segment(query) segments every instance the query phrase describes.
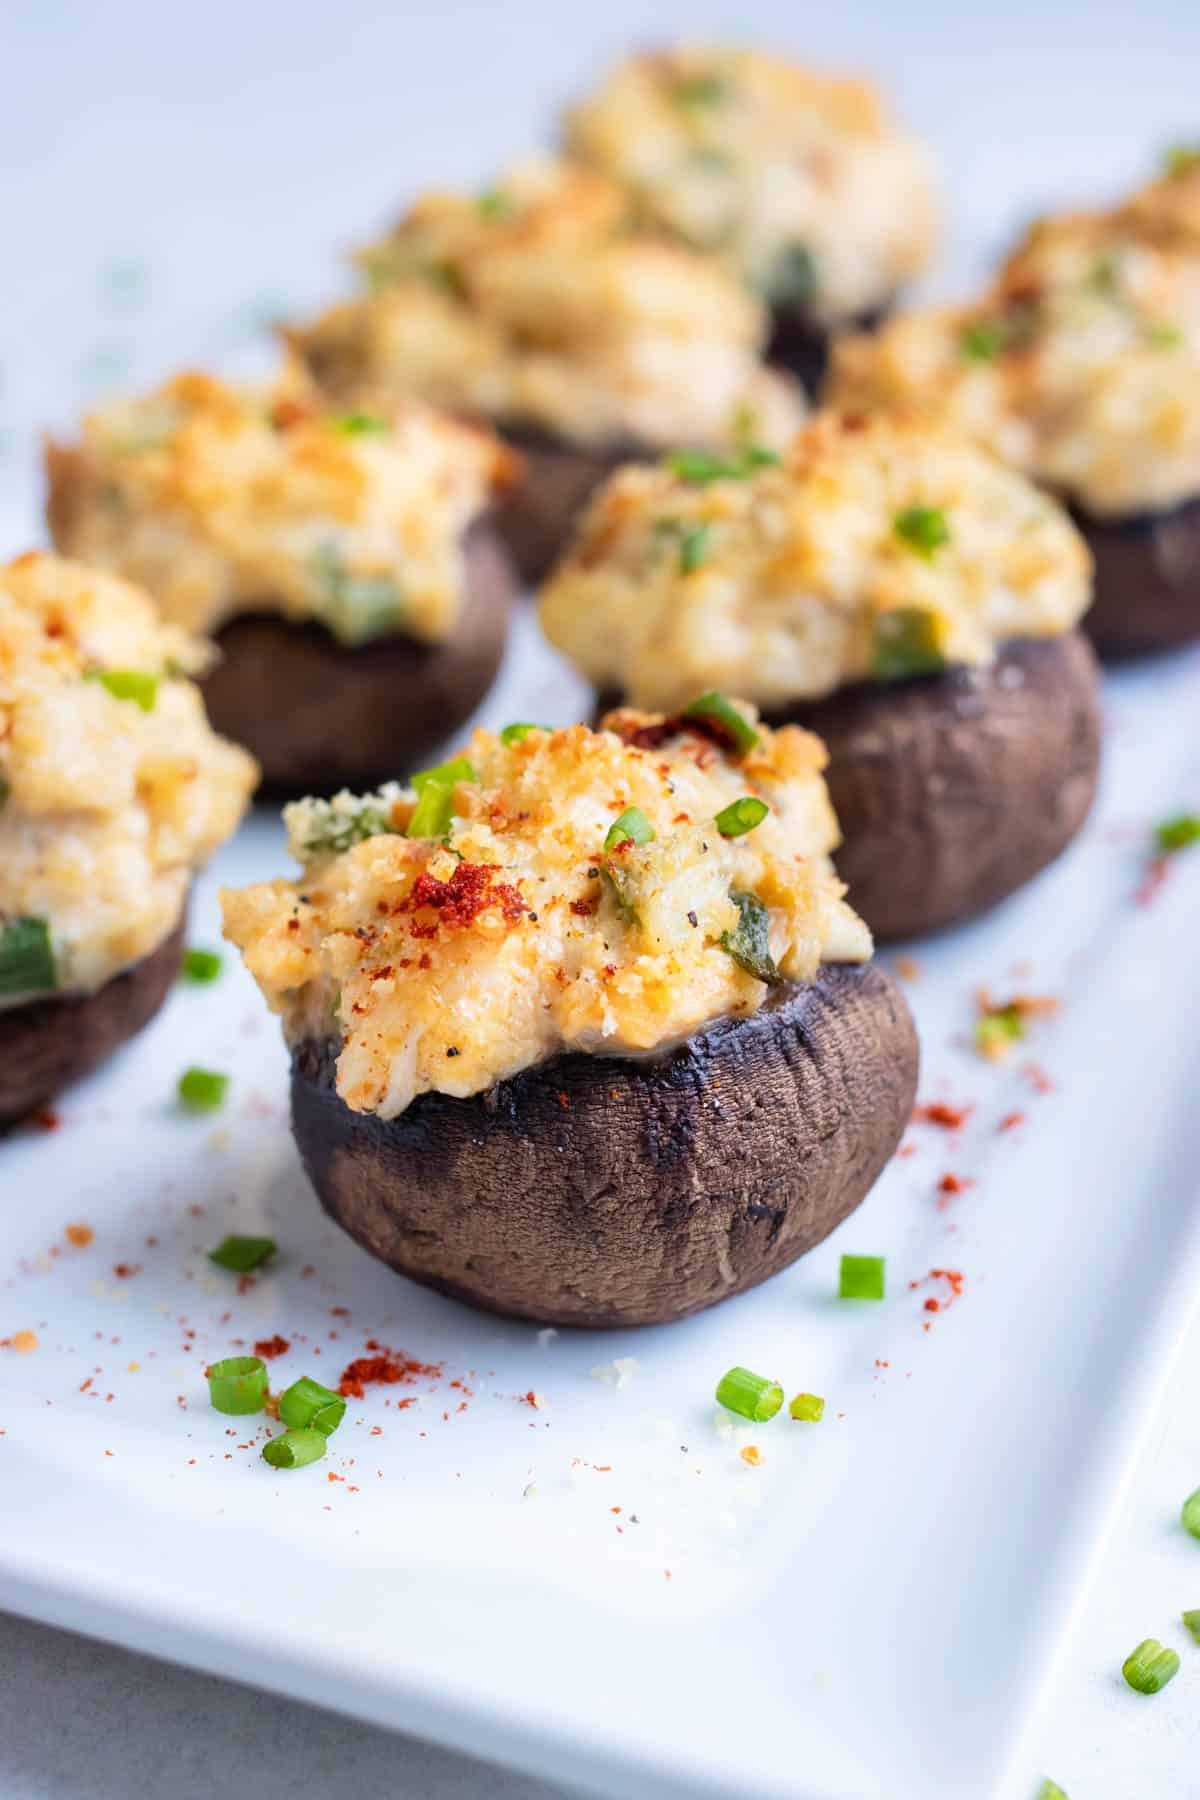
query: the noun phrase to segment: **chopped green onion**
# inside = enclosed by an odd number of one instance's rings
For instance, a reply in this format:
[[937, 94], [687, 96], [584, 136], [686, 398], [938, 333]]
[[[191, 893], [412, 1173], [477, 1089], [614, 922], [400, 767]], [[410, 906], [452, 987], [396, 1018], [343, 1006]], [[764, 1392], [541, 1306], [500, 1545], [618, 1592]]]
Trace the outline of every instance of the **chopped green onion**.
[[154, 710], [160, 678], [156, 673], [136, 670], [98, 670], [89, 672], [87, 678], [98, 681], [114, 699], [133, 702], [144, 712], [148, 713]]
[[721, 946], [740, 968], [769, 985], [779, 985], [782, 977], [771, 953], [769, 939], [769, 913], [765, 904], [754, 894], [731, 889], [730, 898], [738, 908], [739, 920], [735, 930], [723, 932], [719, 941]]
[[271, 1466], [282, 1469], [298, 1468], [321, 1459], [326, 1454], [327, 1444], [326, 1434], [318, 1429], [293, 1429], [285, 1431], [280, 1437], [267, 1440], [262, 1447], [262, 1457]]
[[612, 895], [621, 917], [629, 924], [636, 925], [640, 923], [636, 901], [637, 897], [636, 886], [630, 871], [618, 862], [606, 861], [600, 865], [599, 874]]
[[1174, 323], [1162, 321], [1148, 326], [1147, 337], [1152, 348], [1165, 350], [1179, 347], [1185, 340], [1185, 334], [1181, 327]]
[[1086, 278], [1086, 286], [1093, 292], [1100, 295], [1111, 296], [1117, 293], [1121, 271], [1121, 261], [1115, 252], [1110, 250], [1101, 254], [1094, 260]]
[[0, 996], [32, 994], [53, 990], [57, 985], [56, 965], [47, 920], [31, 916], [21, 916], [0, 924]]
[[688, 575], [694, 573], [708, 561], [710, 547], [711, 527], [707, 522], [683, 526], [680, 531], [679, 552], [679, 569], [681, 574]]
[[1025, 1019], [1020, 1008], [1013, 1003], [990, 1011], [977, 1020], [975, 1027], [976, 1046], [985, 1057], [1000, 1058], [1012, 1043], [1021, 1040], [1025, 1034]]
[[1044, 1778], [1038, 1791], [1037, 1800], [1070, 1800], [1064, 1790], [1050, 1778]]
[[1164, 174], [1173, 177], [1185, 174], [1200, 165], [1200, 144], [1177, 144], [1169, 147], [1164, 153], [1163, 160]]
[[950, 542], [951, 535], [944, 512], [939, 508], [915, 505], [900, 512], [893, 521], [894, 534], [910, 548], [927, 560], [931, 560], [937, 550]]
[[1200, 1540], [1200, 1487], [1187, 1497], [1183, 1504], [1181, 1511], [1181, 1522], [1190, 1535]]
[[189, 1067], [179, 1078], [177, 1086], [178, 1101], [184, 1110], [195, 1113], [203, 1113], [218, 1110], [223, 1104], [230, 1077], [226, 1074], [197, 1067]]
[[714, 821], [721, 835], [728, 837], [738, 837], [757, 827], [769, 813], [769, 806], [757, 796], [744, 796], [732, 802], [716, 815]]
[[183, 978], [189, 982], [196, 984], [209, 984], [217, 979], [222, 970], [222, 956], [214, 951], [196, 947], [186, 949], [181, 966]]
[[780, 457], [775, 452], [760, 446], [746, 445], [728, 457], [704, 451], [686, 450], [671, 453], [664, 458], [666, 468], [679, 479], [696, 486], [704, 486], [721, 479], [744, 479], [759, 469], [780, 464]]
[[1156, 1639], [1148, 1638], [1139, 1644], [1122, 1665], [1122, 1673], [1127, 1684], [1136, 1691], [1148, 1695], [1159, 1692], [1178, 1672], [1181, 1659], [1174, 1650], [1166, 1648]]
[[824, 1398], [804, 1392], [796, 1394], [789, 1404], [789, 1415], [794, 1420], [804, 1422], [821, 1422], [825, 1408]]
[[391, 428], [389, 422], [384, 418], [362, 411], [344, 415], [330, 420], [331, 427], [342, 435], [350, 437], [370, 435], [387, 435]]
[[395, 632], [405, 612], [405, 597], [396, 581], [386, 574], [355, 575], [348, 568], [339, 545], [331, 540], [317, 546], [308, 559], [308, 566], [317, 594], [321, 621], [338, 642], [352, 647]]
[[498, 219], [510, 216], [515, 209], [513, 199], [505, 190], [494, 187], [486, 190], [479, 195], [476, 204], [480, 215], [489, 219]]
[[773, 259], [763, 284], [767, 298], [772, 304], [800, 308], [810, 306], [816, 297], [819, 285], [817, 264], [811, 249], [805, 243], [795, 242], [782, 248]]
[[257, 1356], [238, 1356], [224, 1359], [210, 1365], [206, 1371], [212, 1407], [226, 1415], [254, 1414], [263, 1411], [268, 1393], [268, 1377], [265, 1362]]
[[532, 731], [549, 732], [554, 728], [542, 724], [523, 722], [519, 722], [506, 725], [499, 733], [500, 742], [507, 746], [523, 741]]
[[734, 1366], [726, 1372], [718, 1384], [715, 1394], [718, 1404], [756, 1423], [766, 1423], [779, 1412], [784, 1400], [784, 1392], [780, 1385], [741, 1366]]
[[209, 1255], [209, 1260], [219, 1266], [236, 1273], [247, 1273], [257, 1268], [277, 1252], [277, 1245], [274, 1239], [264, 1236], [229, 1234]]
[[1184, 1611], [1181, 1616], [1182, 1622], [1194, 1640], [1200, 1645], [1200, 1609]]
[[722, 104], [731, 96], [732, 86], [727, 78], [717, 73], [702, 73], [678, 79], [672, 86], [671, 93], [676, 103], [690, 107], [710, 107]]
[[1181, 814], [1159, 824], [1155, 830], [1155, 840], [1160, 851], [1170, 853], [1189, 847], [1200, 840], [1200, 814]]
[[341, 1424], [346, 1408], [346, 1401], [340, 1394], [325, 1387], [308, 1377], [302, 1377], [286, 1389], [279, 1399], [279, 1417], [286, 1426], [301, 1429], [315, 1429], [327, 1437]]
[[478, 776], [468, 759], [460, 757], [411, 776], [411, 784], [418, 795], [418, 802], [409, 821], [406, 835], [410, 838], [441, 838], [447, 833], [453, 814], [454, 787], [461, 781], [478, 781]]
[[994, 321], [981, 319], [970, 322], [962, 328], [959, 341], [960, 351], [967, 360], [981, 362], [993, 361], [1006, 346], [1006, 334], [1002, 325]]
[[604, 849], [610, 851], [626, 841], [642, 846], [655, 840], [654, 828], [642, 810], [635, 806], [626, 809], [609, 827], [604, 840]]
[[845, 1299], [863, 1299], [877, 1301], [885, 1299], [885, 1259], [881, 1257], [843, 1254], [840, 1261], [839, 1296]]
[[720, 692], [708, 691], [689, 704], [684, 710], [683, 717], [703, 719], [727, 737], [736, 751], [744, 755], [757, 746], [760, 736], [732, 703]]
[[945, 633], [941, 618], [927, 609], [918, 607], [895, 608], [880, 614], [875, 621], [872, 651], [872, 672], [878, 679], [903, 679], [945, 671], [947, 663], [944, 651]]

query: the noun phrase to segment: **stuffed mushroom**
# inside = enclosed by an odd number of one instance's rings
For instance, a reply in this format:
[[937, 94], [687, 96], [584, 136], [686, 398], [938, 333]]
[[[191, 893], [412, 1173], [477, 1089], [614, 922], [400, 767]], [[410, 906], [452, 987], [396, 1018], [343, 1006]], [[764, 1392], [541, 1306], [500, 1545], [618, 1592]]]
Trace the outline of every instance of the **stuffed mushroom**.
[[408, 393], [496, 426], [524, 455], [527, 470], [498, 516], [502, 532], [526, 581], [539, 580], [559, 550], [581, 505], [616, 463], [681, 443], [731, 450], [744, 441], [780, 442], [794, 428], [804, 407], [799, 389], [759, 360], [768, 325], [763, 306], [716, 262], [635, 229], [627, 195], [606, 177], [562, 163], [522, 164], [484, 194], [433, 193], [421, 198], [386, 237], [358, 256], [369, 290], [287, 336], [315, 378], [339, 405], [376, 408]]
[[197, 687], [183, 672], [201, 667], [207, 652], [183, 631], [160, 623], [148, 598], [127, 584], [57, 557], [32, 553], [0, 567], [0, 1122], [9, 1125], [51, 1100], [65, 1085], [89, 1072], [154, 1015], [178, 973], [189, 886], [197, 867], [235, 831], [258, 773], [250, 755], [211, 732]]
[[795, 720], [821, 735], [829, 750], [829, 788], [844, 837], [836, 861], [856, 909], [880, 939], [906, 937], [966, 919], [1001, 900], [1051, 861], [1078, 831], [1093, 799], [1100, 733], [1094, 656], [1075, 628], [1090, 597], [1090, 558], [1081, 537], [1057, 505], [970, 440], [915, 419], [847, 417], [819, 414], [780, 458], [761, 457], [752, 471], [689, 455], [619, 472], [592, 505], [568, 555], [542, 593], [542, 629], [603, 695], [683, 714], [702, 690], [747, 694], [772, 722]]
[[1162, 177], [1114, 209], [1049, 217], [1035, 224], [983, 296], [968, 306], [924, 311], [896, 319], [875, 337], [850, 336], [836, 347], [829, 392], [831, 403], [848, 408], [919, 407], [950, 419], [980, 438], [1068, 504], [1095, 557], [1095, 602], [1084, 624], [1103, 656], [1114, 659], [1169, 648], [1200, 636], [1200, 153], [1174, 152]]
[[496, 438], [409, 401], [370, 412], [328, 413], [291, 372], [269, 392], [232, 388], [202, 373], [184, 373], [149, 395], [88, 418], [78, 447], [48, 446], [49, 520], [57, 547], [145, 585], [168, 620], [214, 636], [220, 655], [203, 683], [212, 723], [256, 753], [268, 786], [292, 792], [330, 792], [346, 783], [373, 784], [405, 762], [422, 760], [472, 713], [494, 680], [503, 652], [515, 579], [487, 520], [488, 509], [515, 473], [515, 457]]
[[225, 928], [284, 1025], [291, 1050], [293, 1129], [322, 1205], [370, 1251], [409, 1277], [489, 1310], [548, 1323], [614, 1327], [679, 1318], [757, 1283], [821, 1240], [864, 1196], [896, 1146], [913, 1104], [918, 1054], [910, 1017], [827, 860], [837, 830], [821, 774], [824, 750], [807, 731], [760, 727], [747, 706], [736, 741], [718, 720], [619, 712], [599, 731], [522, 724], [473, 737], [466, 754], [405, 788], [292, 805], [285, 817], [302, 876], [224, 894]]
[[617, 66], [567, 117], [567, 141], [571, 152], [626, 186], [645, 225], [719, 259], [770, 304], [773, 329], [771, 354], [814, 387], [822, 377], [831, 331], [878, 321], [904, 285], [923, 270], [933, 249], [936, 215], [929, 159], [920, 144], [889, 118], [875, 87], [862, 81], [827, 76], [756, 50], [688, 47], [638, 54]]

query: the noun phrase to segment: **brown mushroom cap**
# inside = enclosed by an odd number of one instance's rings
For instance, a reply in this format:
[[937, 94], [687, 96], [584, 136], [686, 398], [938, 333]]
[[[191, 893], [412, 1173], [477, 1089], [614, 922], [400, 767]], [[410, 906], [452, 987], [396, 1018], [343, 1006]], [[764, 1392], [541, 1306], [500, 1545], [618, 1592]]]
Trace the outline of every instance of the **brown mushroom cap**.
[[1073, 516], [1095, 558], [1095, 598], [1082, 624], [1103, 660], [1119, 660], [1174, 649], [1200, 637], [1200, 501], [1200, 496], [1166, 512], [1135, 515], [1121, 520], [1101, 521], [1075, 510]]
[[416, 1281], [490, 1311], [551, 1324], [612, 1327], [679, 1319], [760, 1282], [817, 1244], [864, 1198], [892, 1154], [912, 1111], [919, 1052], [909, 1008], [892, 980], [878, 965], [823, 967], [812, 982], [777, 990], [753, 1016], [720, 1021], [659, 1058], [642, 1062], [573, 1053], [540, 1064], [468, 1100], [426, 1092], [393, 1121], [349, 1110], [334, 1090], [335, 1044], [309, 1040], [293, 1052], [292, 1124], [305, 1165], [325, 1209], [370, 1252]]
[[265, 787], [291, 794], [370, 789], [419, 765], [473, 712], [494, 681], [503, 653], [515, 583], [507, 557], [489, 526], [475, 526], [464, 541], [468, 580], [465, 603], [452, 635], [440, 644], [425, 644], [396, 635], [351, 648], [339, 644], [319, 622], [294, 623], [272, 613], [250, 613], [231, 620], [216, 636], [223, 659], [201, 683], [212, 727], [248, 747], [261, 762]]
[[1099, 761], [1100, 725], [1096, 659], [1086, 639], [1077, 630], [1059, 637], [1010, 641], [991, 666], [887, 683], [858, 683], [785, 714], [823, 737], [831, 757], [826, 777], [844, 839], [834, 861], [849, 890], [848, 899], [882, 942], [926, 933], [982, 913], [1023, 885], [1060, 854], [1081, 828], [1094, 797]]
[[506, 440], [519, 450], [525, 462], [524, 474], [500, 501], [495, 514], [496, 526], [523, 582], [529, 587], [538, 586], [564, 551], [580, 514], [598, 487], [624, 462], [652, 460], [658, 453], [629, 441], [593, 448], [580, 448], [544, 432], [514, 426], [502, 429]]
[[63, 1088], [94, 1070], [119, 1046], [142, 1029], [160, 1008], [179, 974], [186, 923], [186, 912], [174, 932], [148, 956], [111, 979], [93, 994], [42, 998], [0, 1011], [0, 1126], [12, 1125], [54, 1098]]

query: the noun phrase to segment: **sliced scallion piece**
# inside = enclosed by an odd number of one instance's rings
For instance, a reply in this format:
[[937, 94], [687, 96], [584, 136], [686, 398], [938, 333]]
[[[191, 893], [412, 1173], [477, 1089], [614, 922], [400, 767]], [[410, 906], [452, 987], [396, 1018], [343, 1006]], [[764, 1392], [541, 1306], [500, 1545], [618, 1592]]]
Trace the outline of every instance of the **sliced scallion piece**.
[[1185, 174], [1200, 165], [1200, 144], [1179, 143], [1168, 147], [1163, 156], [1164, 173], [1171, 177]]
[[783, 1390], [780, 1385], [741, 1366], [734, 1366], [726, 1372], [718, 1384], [715, 1394], [718, 1404], [756, 1423], [767, 1422], [779, 1412], [784, 1400]]
[[758, 826], [767, 816], [770, 809], [764, 801], [755, 796], [743, 796], [722, 809], [715, 817], [714, 822], [722, 836], [729, 837], [741, 836]]
[[1181, 1521], [1184, 1527], [1193, 1537], [1200, 1539], [1200, 1487], [1189, 1495], [1182, 1505], [1181, 1514]]
[[789, 1404], [789, 1415], [794, 1420], [804, 1422], [821, 1422], [825, 1409], [825, 1402], [823, 1398], [809, 1393], [797, 1393]]
[[968, 361], [987, 362], [994, 360], [1005, 348], [1006, 336], [1003, 326], [995, 321], [980, 319], [969, 323], [960, 331], [959, 346], [962, 354]]
[[515, 209], [511, 195], [501, 188], [493, 187], [482, 192], [477, 199], [477, 209], [482, 217], [490, 219], [499, 219], [510, 216]]
[[683, 717], [702, 719], [712, 726], [731, 743], [734, 750], [743, 756], [759, 744], [759, 735], [727, 697], [718, 691], [711, 690], [701, 695], [684, 709]]
[[498, 735], [501, 743], [507, 746], [523, 741], [529, 734], [535, 731], [549, 733], [553, 728], [541, 724], [525, 722], [517, 722], [505, 726]]
[[285, 1390], [279, 1399], [279, 1417], [286, 1426], [299, 1429], [315, 1429], [327, 1437], [341, 1424], [346, 1408], [346, 1401], [340, 1394], [325, 1387], [308, 1377], [302, 1377]]
[[816, 298], [819, 286], [818, 267], [812, 251], [807, 244], [798, 241], [784, 246], [773, 259], [767, 272], [763, 285], [766, 296], [773, 304], [801, 309], [811, 305]]
[[278, 1246], [272, 1237], [230, 1234], [209, 1254], [209, 1260], [218, 1266], [239, 1274], [247, 1273], [259, 1267], [272, 1256], [276, 1254]]
[[928, 609], [917, 607], [901, 607], [881, 613], [875, 621], [872, 649], [872, 673], [879, 679], [905, 679], [944, 671], [947, 665], [945, 650], [945, 629], [940, 617]]
[[220, 954], [214, 951], [197, 947], [191, 947], [186, 950], [181, 965], [181, 972], [184, 979], [191, 983], [201, 985], [211, 983], [219, 977], [222, 967], [222, 959]]
[[1182, 1622], [1196, 1643], [1200, 1645], [1200, 1608], [1183, 1612], [1181, 1616]]
[[633, 806], [626, 809], [609, 827], [604, 840], [604, 849], [609, 852], [624, 842], [631, 842], [636, 845], [643, 845], [655, 841], [655, 831], [650, 821], [640, 808]]
[[701, 568], [708, 560], [710, 548], [711, 528], [708, 523], [702, 522], [683, 526], [680, 531], [679, 542], [679, 569], [682, 574], [689, 575]]
[[39, 993], [54, 990], [57, 984], [56, 964], [47, 920], [32, 916], [22, 916], [0, 923], [0, 995], [7, 996]]
[[885, 1273], [886, 1265], [884, 1257], [843, 1254], [840, 1261], [839, 1284], [839, 1294], [841, 1298], [881, 1301], [885, 1298]]
[[218, 1110], [224, 1101], [230, 1078], [227, 1074], [198, 1067], [189, 1067], [178, 1079], [177, 1094], [180, 1105], [186, 1112], [203, 1113]]
[[1155, 841], [1158, 849], [1165, 853], [1172, 853], [1191, 846], [1200, 840], [1200, 815], [1188, 814], [1177, 815], [1160, 823], [1155, 829]]
[[212, 1407], [221, 1413], [234, 1416], [262, 1412], [268, 1395], [268, 1376], [265, 1362], [257, 1356], [238, 1356], [224, 1359], [210, 1365], [206, 1371]]
[[769, 985], [778, 985], [783, 980], [771, 954], [769, 939], [769, 911], [765, 904], [754, 894], [731, 889], [730, 897], [739, 910], [739, 920], [734, 930], [721, 933], [720, 945], [743, 970]]
[[731, 82], [720, 73], [710, 72], [683, 77], [675, 81], [671, 89], [672, 97], [676, 103], [688, 107], [710, 108], [721, 104], [728, 99], [732, 91]]
[[410, 781], [419, 798], [409, 821], [406, 835], [411, 838], [442, 838], [448, 830], [453, 814], [454, 787], [461, 781], [478, 781], [478, 776], [468, 759], [460, 757], [413, 775]]
[[931, 560], [937, 550], [950, 542], [951, 535], [944, 511], [940, 508], [920, 505], [915, 505], [903, 510], [894, 517], [893, 533], [912, 550], [927, 560]]
[[331, 427], [341, 435], [349, 437], [387, 435], [391, 428], [386, 419], [370, 413], [359, 411], [343, 415], [330, 420]]
[[98, 681], [113, 698], [132, 702], [147, 714], [155, 709], [160, 678], [156, 673], [131, 669], [93, 670], [86, 678]]
[[1136, 1691], [1148, 1695], [1156, 1694], [1177, 1674], [1181, 1660], [1175, 1651], [1164, 1647], [1157, 1639], [1149, 1638], [1140, 1643], [1128, 1656], [1122, 1666], [1122, 1673], [1127, 1684]]
[[700, 450], [684, 450], [668, 454], [664, 460], [669, 471], [679, 479], [691, 485], [704, 486], [721, 479], [742, 480], [762, 468], [779, 465], [780, 457], [774, 451], [758, 445], [744, 445], [729, 456]]
[[287, 1469], [302, 1467], [320, 1459], [326, 1454], [327, 1442], [326, 1434], [318, 1429], [300, 1429], [290, 1428], [278, 1437], [267, 1440], [262, 1447], [262, 1458], [274, 1468]]
[[1038, 1791], [1037, 1800], [1068, 1800], [1066, 1793], [1058, 1784], [1049, 1778], [1044, 1778]]

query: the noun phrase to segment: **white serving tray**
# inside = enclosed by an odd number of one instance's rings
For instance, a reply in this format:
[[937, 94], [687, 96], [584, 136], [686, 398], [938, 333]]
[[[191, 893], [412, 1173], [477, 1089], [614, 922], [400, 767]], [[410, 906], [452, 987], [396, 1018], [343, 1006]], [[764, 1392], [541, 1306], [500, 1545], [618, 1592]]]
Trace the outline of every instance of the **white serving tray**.
[[[920, 974], [906, 986], [924, 1038], [923, 1098], [975, 1103], [960, 1135], [921, 1125], [861, 1210], [810, 1257], [763, 1288], [674, 1328], [553, 1336], [477, 1314], [393, 1277], [323, 1219], [285, 1128], [285, 1055], [276, 1028], [232, 955], [214, 988], [180, 988], [143, 1037], [62, 1103], [59, 1130], [21, 1132], [0, 1146], [0, 1335], [34, 1329], [37, 1353], [0, 1352], [0, 1605], [351, 1712], [613, 1795], [839, 1796], [1001, 1793], [1004, 1769], [1088, 1566], [1197, 1286], [1194, 1180], [1200, 1133], [1192, 1092], [1200, 1034], [1200, 967], [1193, 946], [1200, 857], [1183, 858], [1151, 906], [1136, 905], [1149, 822], [1195, 801], [1200, 657], [1186, 656], [1109, 682], [1104, 791], [1087, 835], [1057, 867], [989, 920], [916, 951]], [[203, 1364], [275, 1332], [293, 1344], [273, 1374], [333, 1376], [373, 1337], [444, 1369], [444, 1376], [353, 1402], [326, 1464], [286, 1477], [266, 1469], [255, 1439], [208, 1409]], [[828, 1397], [821, 1426], [720, 1427], [710, 1398], [718, 1374], [738, 1361]], [[584, 698], [525, 620], [487, 718], [575, 716]], [[986, 1066], [966, 1045], [978, 985], [1061, 996], [1063, 1007], [1005, 1067]], [[280, 828], [266, 813], [250, 823], [197, 890], [192, 941], [217, 941], [215, 888], [283, 869]], [[243, 1295], [203, 1254], [228, 1231], [271, 1231], [283, 1248], [278, 1267]], [[233, 1072], [230, 1103], [215, 1123], [175, 1115], [173, 1081], [193, 1061]], [[886, 1254], [890, 1297], [877, 1307], [833, 1297], [842, 1250]], [[962, 1299], [934, 1316], [922, 1304], [949, 1284], [909, 1285], [946, 1266], [964, 1272]], [[947, 1170], [978, 1183], [939, 1209], [937, 1181]], [[626, 1356], [639, 1364], [621, 1387], [591, 1371]], [[64, 1227], [82, 1220], [96, 1232], [90, 1248], [71, 1248]], [[1024, 1066], [1033, 1058], [1055, 1085], [1038, 1093]], [[748, 1440], [763, 1450], [759, 1469], [739, 1458]]]

